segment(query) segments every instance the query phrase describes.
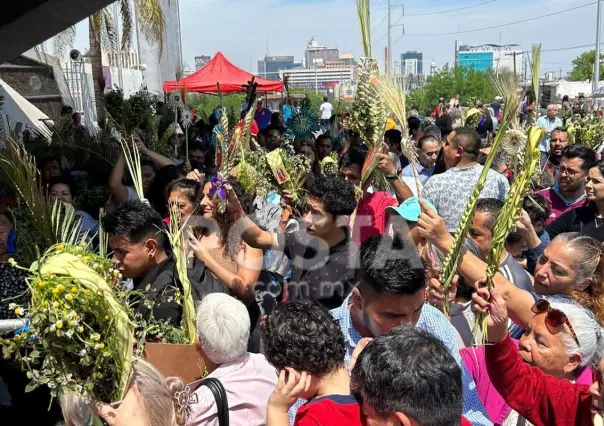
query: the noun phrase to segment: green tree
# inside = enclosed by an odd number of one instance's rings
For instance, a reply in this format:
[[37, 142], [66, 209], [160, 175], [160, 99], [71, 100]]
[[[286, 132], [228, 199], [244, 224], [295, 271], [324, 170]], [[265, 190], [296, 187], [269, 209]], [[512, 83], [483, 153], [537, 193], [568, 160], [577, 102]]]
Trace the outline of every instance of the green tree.
[[[591, 50], [583, 53], [573, 60], [572, 63], [573, 67], [569, 74], [570, 78], [574, 81], [580, 81], [591, 80], [593, 77], [593, 72], [595, 61], [595, 50]], [[600, 67], [600, 80], [604, 79], [604, 67]], [[604, 59], [604, 54], [600, 54], [600, 60]]]
[[425, 85], [420, 89], [416, 89], [411, 92], [407, 98], [407, 104], [408, 108], [418, 107], [421, 113], [425, 112], [432, 109], [438, 104], [439, 98], [444, 97], [447, 101], [458, 93], [460, 96], [460, 101], [461, 105], [466, 105], [470, 99], [478, 99], [484, 102], [490, 102], [497, 94], [490, 80], [490, 75], [493, 71], [487, 71], [485, 72], [456, 66], [450, 67], [447, 63], [440, 71], [428, 77]]

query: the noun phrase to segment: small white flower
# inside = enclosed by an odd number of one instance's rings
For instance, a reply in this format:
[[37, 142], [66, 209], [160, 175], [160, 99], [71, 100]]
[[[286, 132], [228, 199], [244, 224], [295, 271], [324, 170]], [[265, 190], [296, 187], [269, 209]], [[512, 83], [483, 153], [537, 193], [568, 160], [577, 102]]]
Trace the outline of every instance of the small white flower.
[[49, 329], [51, 331], [49, 332], [53, 332], [57, 329], [56, 328], [55, 324], [52, 324]]
[[86, 356], [87, 352], [85, 349], [82, 349], [79, 353], [80, 356], [82, 357]]
[[65, 334], [67, 337], [71, 338], [73, 336], [74, 332], [74, 330], [73, 329], [69, 329]]
[[97, 263], [94, 263], [92, 266], [93, 269], [97, 269], [101, 266]]
[[10, 303], [9, 306], [9, 310], [13, 310], [18, 306], [14, 303]]

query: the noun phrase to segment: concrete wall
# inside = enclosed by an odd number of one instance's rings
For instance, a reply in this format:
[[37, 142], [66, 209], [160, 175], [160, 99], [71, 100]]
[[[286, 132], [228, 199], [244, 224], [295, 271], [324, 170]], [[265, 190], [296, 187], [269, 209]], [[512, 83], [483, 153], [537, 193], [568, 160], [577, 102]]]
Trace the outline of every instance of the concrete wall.
[[160, 57], [159, 46], [149, 43], [140, 32], [140, 28], [137, 29], [138, 44], [140, 53], [139, 57], [140, 63], [146, 65], [146, 71], [144, 71], [145, 81], [150, 92], [158, 94], [163, 93], [163, 83], [167, 80], [175, 80], [178, 72], [182, 72], [182, 53], [179, 14], [179, 0], [170, 0], [169, 5], [167, 0], [162, 0], [166, 24], [166, 38]]

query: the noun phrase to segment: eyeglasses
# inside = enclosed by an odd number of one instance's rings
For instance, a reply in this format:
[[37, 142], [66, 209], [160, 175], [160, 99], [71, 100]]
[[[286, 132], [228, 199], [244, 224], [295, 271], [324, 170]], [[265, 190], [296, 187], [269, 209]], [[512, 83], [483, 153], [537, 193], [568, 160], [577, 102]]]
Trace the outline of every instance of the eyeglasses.
[[560, 175], [566, 173], [568, 176], [573, 177], [578, 174], [583, 173], [583, 171], [578, 171], [566, 168], [567, 167], [561, 166], [558, 168]]
[[550, 333], [555, 334], [550, 328], [558, 328], [566, 324], [568, 327], [575, 342], [580, 346], [580, 344], [574, 329], [565, 313], [558, 309], [552, 308], [549, 302], [545, 299], [541, 299], [532, 306], [531, 311], [536, 314], [541, 314], [546, 313], [545, 323]]

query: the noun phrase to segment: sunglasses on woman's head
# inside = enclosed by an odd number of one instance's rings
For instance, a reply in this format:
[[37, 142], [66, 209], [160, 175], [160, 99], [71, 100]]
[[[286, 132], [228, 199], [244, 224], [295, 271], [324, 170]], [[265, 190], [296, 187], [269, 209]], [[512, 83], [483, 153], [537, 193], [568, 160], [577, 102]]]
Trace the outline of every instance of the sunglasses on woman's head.
[[541, 299], [535, 303], [531, 309], [532, 312], [536, 314], [541, 314], [546, 313], [546, 317], [545, 319], [546, 325], [551, 333], [556, 334], [549, 328], [558, 328], [566, 324], [568, 327], [575, 342], [580, 346], [580, 344], [574, 329], [565, 313], [558, 309], [552, 308], [549, 302], [545, 299]]

